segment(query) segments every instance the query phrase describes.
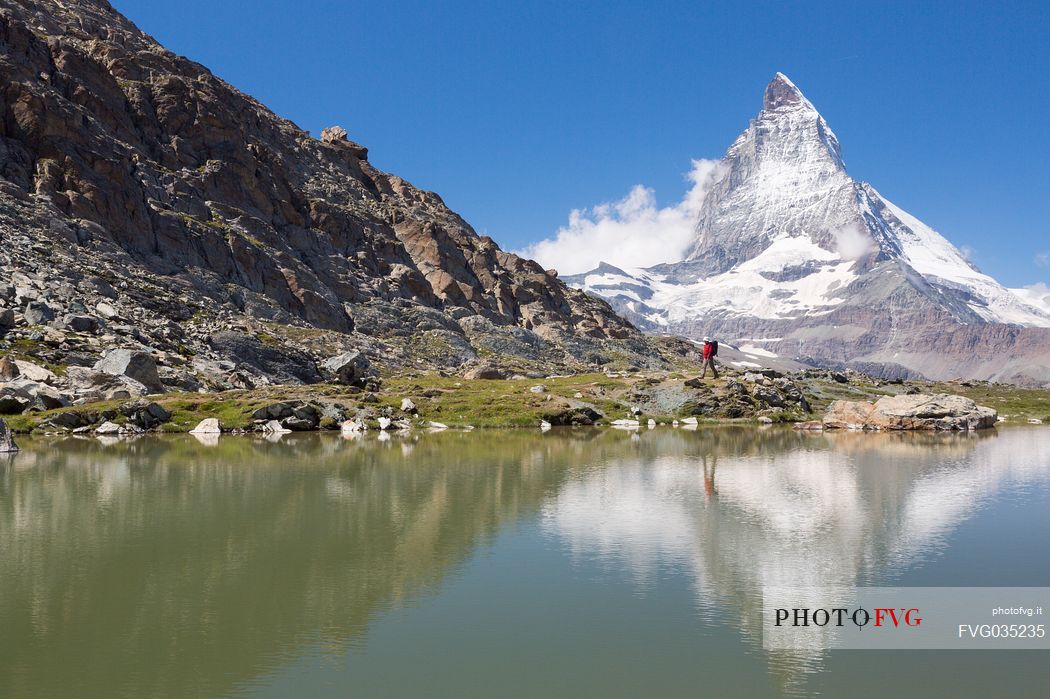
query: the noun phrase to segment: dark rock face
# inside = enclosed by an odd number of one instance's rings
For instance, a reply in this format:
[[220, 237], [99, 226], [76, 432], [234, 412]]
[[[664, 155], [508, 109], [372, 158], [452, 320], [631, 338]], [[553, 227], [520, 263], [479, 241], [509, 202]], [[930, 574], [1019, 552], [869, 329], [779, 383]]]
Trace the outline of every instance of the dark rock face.
[[[6, 248], [0, 252], [0, 286], [7, 284], [37, 323], [72, 314], [67, 333], [95, 332], [95, 311], [103, 339], [114, 333], [150, 348], [194, 356], [198, 362], [242, 362], [261, 370], [272, 361], [247, 341], [206, 342], [224, 330], [253, 334], [272, 325], [328, 331], [324, 336], [299, 334], [275, 340], [310, 353], [314, 361], [355, 347], [391, 363], [460, 363], [476, 356], [475, 348], [501, 342], [508, 352], [530, 351], [541, 361], [569, 365], [584, 354], [612, 347], [643, 360], [653, 353], [637, 331], [603, 303], [565, 285], [537, 264], [503, 251], [490, 238], [480, 236], [439, 198], [371, 165], [367, 149], [349, 140], [345, 128], [326, 128], [319, 140], [219, 79], [202, 66], [165, 50], [102, 0], [18, 0], [0, 7], [0, 218]], [[316, 369], [285, 367], [269, 379], [317, 380]], [[441, 317], [442, 333], [414, 324], [422, 310]], [[250, 358], [232, 353], [244, 347]]]
[[162, 406], [154, 402], [144, 401], [135, 401], [120, 406], [120, 412], [128, 418], [129, 422], [144, 430], [153, 428], [170, 420], [172, 414]]
[[768, 84], [764, 95], [763, 106], [764, 110], [774, 110], [783, 107], [790, 107], [796, 105], [803, 99], [799, 91], [783, 74], [778, 72], [772, 81]]
[[19, 448], [16, 443], [9, 427], [4, 419], [0, 419], [0, 453], [10, 453], [19, 451]]
[[576, 406], [561, 411], [548, 413], [543, 416], [544, 420], [552, 425], [563, 426], [585, 426], [592, 425], [603, 417], [601, 413], [588, 406]]
[[8, 415], [21, 413], [30, 406], [31, 401], [26, 397], [14, 392], [4, 391], [0, 396], [0, 414], [4, 414]]
[[224, 331], [212, 335], [209, 341], [210, 346], [221, 355], [235, 358], [241, 363], [278, 383], [317, 383], [321, 377], [314, 362], [307, 354], [287, 348], [278, 348], [266, 345], [255, 336], [233, 331]]
[[301, 401], [272, 403], [253, 412], [252, 419], [258, 429], [262, 429], [265, 425], [274, 423], [285, 429], [293, 431], [309, 431], [319, 429], [334, 429], [346, 418], [342, 407], [329, 403], [308, 403]]

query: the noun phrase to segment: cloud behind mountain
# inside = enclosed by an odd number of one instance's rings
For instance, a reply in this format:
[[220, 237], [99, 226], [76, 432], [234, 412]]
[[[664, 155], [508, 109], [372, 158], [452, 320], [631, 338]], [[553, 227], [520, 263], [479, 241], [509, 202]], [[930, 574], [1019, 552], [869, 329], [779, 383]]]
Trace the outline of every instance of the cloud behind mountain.
[[522, 256], [534, 259], [547, 268], [555, 268], [564, 274], [573, 274], [594, 268], [602, 261], [618, 266], [647, 266], [680, 260], [694, 236], [694, 226], [702, 204], [712, 184], [718, 180], [726, 167], [717, 160], [692, 160], [692, 168], [686, 177], [690, 187], [681, 200], [669, 206], [659, 208], [654, 189], [638, 184], [621, 200], [571, 211], [567, 225], [558, 229], [554, 236], [535, 243], [518, 252]]

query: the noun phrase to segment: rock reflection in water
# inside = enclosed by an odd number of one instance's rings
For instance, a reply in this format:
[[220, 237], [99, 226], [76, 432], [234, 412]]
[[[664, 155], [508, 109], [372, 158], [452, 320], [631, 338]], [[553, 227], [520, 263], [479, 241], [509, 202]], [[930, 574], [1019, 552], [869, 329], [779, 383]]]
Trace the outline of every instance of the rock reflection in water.
[[572, 441], [537, 442], [532, 436], [511, 434], [496, 441], [452, 433], [404, 443], [363, 440], [351, 446], [337, 438], [287, 435], [278, 443], [224, 436], [216, 446], [202, 447], [193, 437], [127, 439], [111, 444], [88, 438], [56, 442], [23, 441], [24, 450], [0, 469], [0, 696], [66, 695], [69, 676], [77, 676], [82, 695], [124, 694], [111, 688], [137, 688], [138, 694], [205, 695], [227, 692], [237, 683], [266, 670], [274, 658], [296, 652], [307, 637], [335, 648], [362, 640], [370, 617], [436, 584], [505, 522], [535, 509], [574, 458]]

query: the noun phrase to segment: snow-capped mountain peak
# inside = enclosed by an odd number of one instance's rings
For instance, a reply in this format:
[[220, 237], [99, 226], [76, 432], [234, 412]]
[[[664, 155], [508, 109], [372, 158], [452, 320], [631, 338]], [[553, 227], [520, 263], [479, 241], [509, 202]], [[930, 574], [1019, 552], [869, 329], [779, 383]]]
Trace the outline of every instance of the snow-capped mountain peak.
[[[695, 225], [695, 238], [682, 261], [644, 269], [622, 269], [606, 266], [565, 280], [608, 301], [642, 328], [692, 335], [731, 333], [726, 339], [771, 337], [800, 358], [830, 356], [836, 361], [860, 360], [869, 364], [902, 366], [933, 375], [935, 363], [915, 357], [926, 349], [901, 350], [903, 333], [936, 326], [973, 326], [1050, 327], [1050, 314], [1034, 301], [1036, 296], [1014, 293], [977, 269], [960, 250], [929, 226], [883, 197], [873, 186], [855, 180], [847, 173], [838, 139], [818, 110], [788, 77], [778, 72], [765, 89], [762, 109], [729, 148], [722, 160], [721, 176], [706, 195]], [[1046, 343], [1047, 376], [1050, 381], [1050, 342]]]
[[696, 241], [686, 254], [685, 260], [706, 260], [703, 273], [722, 272], [769, 244], [777, 237], [817, 236], [825, 226], [813, 217], [829, 199], [840, 200], [840, 208], [852, 200], [851, 181], [846, 173], [837, 137], [814, 106], [785, 75], [778, 73], [766, 88], [762, 110], [730, 147], [723, 158], [727, 166], [725, 174], [706, 199], [696, 223]]
[[774, 110], [780, 108], [793, 108], [799, 105], [807, 105], [812, 109], [812, 104], [808, 101], [794, 83], [783, 73], [777, 72], [765, 90], [763, 105], [764, 110]]

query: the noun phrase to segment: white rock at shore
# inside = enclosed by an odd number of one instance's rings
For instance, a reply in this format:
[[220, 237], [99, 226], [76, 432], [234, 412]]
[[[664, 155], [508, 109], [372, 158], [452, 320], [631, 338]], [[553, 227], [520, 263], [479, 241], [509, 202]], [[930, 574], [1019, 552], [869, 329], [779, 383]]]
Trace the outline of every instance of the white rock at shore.
[[94, 430], [96, 434], [104, 435], [119, 434], [121, 429], [119, 425], [110, 421], [105, 421]]
[[206, 418], [199, 423], [195, 428], [190, 431], [191, 434], [220, 434], [222, 430], [218, 418]]
[[263, 425], [262, 432], [269, 434], [286, 434], [291, 432], [291, 430], [286, 428], [276, 420], [271, 420]]

